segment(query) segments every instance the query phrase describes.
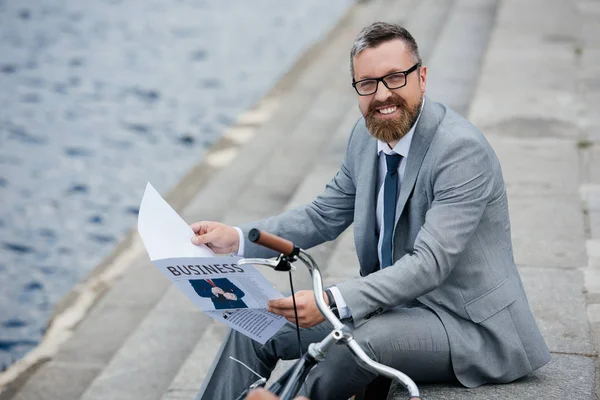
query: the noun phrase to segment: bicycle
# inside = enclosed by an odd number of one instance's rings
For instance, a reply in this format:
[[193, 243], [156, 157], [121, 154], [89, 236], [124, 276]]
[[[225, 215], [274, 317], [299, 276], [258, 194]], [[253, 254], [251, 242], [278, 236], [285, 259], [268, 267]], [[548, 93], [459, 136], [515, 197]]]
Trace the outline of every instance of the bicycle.
[[[343, 324], [328, 307], [323, 298], [317, 294], [323, 293], [322, 276], [315, 260], [307, 253], [288, 240], [267, 232], [262, 232], [257, 229], [252, 229], [249, 233], [249, 240], [279, 253], [279, 256], [273, 259], [245, 258], [239, 261], [239, 265], [248, 264], [268, 266], [278, 271], [289, 271], [293, 269], [292, 262], [299, 260], [307, 267], [311, 275], [316, 304], [323, 316], [332, 324], [334, 329], [320, 342], [310, 344], [306, 353], [276, 381], [267, 390], [279, 396], [281, 400], [292, 400], [298, 393], [309, 373], [318, 363], [324, 359], [328, 350], [335, 344], [343, 344], [348, 346], [352, 352], [365, 367], [378, 374], [396, 381], [406, 388], [410, 396], [409, 400], [420, 400], [420, 394], [417, 386], [408, 376], [397, 370], [372, 360], [354, 339], [350, 328]], [[243, 400], [250, 390], [266, 386], [266, 378], [261, 378], [255, 382], [236, 399]]]

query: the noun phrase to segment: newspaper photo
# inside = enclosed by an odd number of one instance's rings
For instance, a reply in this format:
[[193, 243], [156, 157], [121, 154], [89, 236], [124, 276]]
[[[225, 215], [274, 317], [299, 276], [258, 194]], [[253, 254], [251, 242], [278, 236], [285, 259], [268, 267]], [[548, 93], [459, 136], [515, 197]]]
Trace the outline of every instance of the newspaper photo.
[[283, 317], [266, 311], [268, 300], [281, 298], [283, 297], [259, 271], [251, 265], [236, 265], [240, 257], [215, 255], [207, 246], [196, 246], [190, 242], [194, 233], [190, 227], [170, 206], [148, 182], [141, 204], [138, 219], [138, 230], [151, 261], [158, 269], [201, 310], [213, 318], [263, 344], [279, 330], [288, 321]]

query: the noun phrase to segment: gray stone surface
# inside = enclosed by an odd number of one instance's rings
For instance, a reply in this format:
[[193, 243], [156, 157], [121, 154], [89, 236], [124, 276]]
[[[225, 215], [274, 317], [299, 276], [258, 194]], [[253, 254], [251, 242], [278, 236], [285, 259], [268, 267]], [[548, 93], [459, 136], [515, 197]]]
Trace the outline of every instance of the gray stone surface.
[[531, 267], [525, 268], [521, 267], [520, 272], [529, 301], [531, 307], [539, 327], [551, 352], [558, 352], [584, 354], [594, 354], [594, 346], [590, 340], [586, 312], [586, 305], [583, 290], [583, 273], [579, 270], [566, 270], [558, 268], [537, 268]]
[[161, 400], [188, 400], [193, 399], [201, 387], [202, 381], [199, 377], [206, 375], [226, 333], [226, 327], [219, 323], [213, 321], [206, 325], [201, 336], [200, 336], [197, 344], [186, 361], [182, 364], [173, 380]]
[[77, 327], [70, 340], [65, 343], [53, 361], [43, 364], [17, 393], [17, 398], [28, 399], [35, 399], [45, 393], [47, 399], [72, 399], [79, 398], [96, 376], [107, 364], [130, 334], [137, 328], [144, 316], [162, 296], [170, 283], [146, 259], [145, 253], [144, 259], [138, 258], [125, 277], [115, 284], [108, 295], [102, 298], [82, 323]]
[[51, 361], [35, 374], [34, 378], [28, 381], [27, 385], [12, 398], [19, 400], [79, 399], [81, 395], [87, 388], [89, 384], [98, 374], [104, 367], [104, 365], [98, 364], [74, 363], [66, 363], [55, 361]]
[[[580, 21], [572, 3], [559, 0], [531, 0], [525, 6], [519, 0], [504, 0], [499, 9], [496, 24], [484, 63], [483, 71], [471, 110], [470, 120], [486, 132], [491, 129], [506, 130], [516, 121], [521, 126], [533, 125], [528, 129], [518, 129], [511, 133], [523, 137], [536, 137], [552, 135], [556, 137], [577, 138], [580, 133], [577, 123], [580, 107], [576, 93], [575, 50], [578, 38]], [[536, 125], [544, 128], [537, 130]]]
[[[594, 400], [594, 374], [595, 364], [593, 358], [580, 356], [554, 354], [552, 362], [526, 377], [513, 383], [505, 385], [484, 385], [480, 387], [471, 389], [457, 386], [441, 385], [420, 385], [422, 398], [429, 400], [468, 400], [472, 399], [483, 400], [497, 400], [514, 399], [525, 400], [554, 399]], [[405, 393], [401, 388], [395, 387], [388, 399], [398, 400], [407, 398]]]
[[72, 338], [62, 347], [61, 351], [56, 357], [56, 361], [80, 363], [107, 363], [124, 341], [139, 324], [145, 314], [151, 310], [161, 298], [170, 285], [169, 281], [148, 261], [144, 260], [134, 265], [129, 273], [120, 280], [111, 291], [109, 296], [102, 298], [86, 319], [79, 325]]
[[575, 179], [579, 174], [579, 156], [576, 146], [570, 141], [549, 138], [525, 139], [514, 137], [505, 137], [502, 132], [495, 134], [486, 131], [484, 133], [500, 160], [509, 198], [531, 196], [578, 197], [579, 181]]
[[[435, 46], [435, 50], [427, 63], [429, 69], [428, 73], [427, 90], [429, 96], [447, 105], [462, 115], [467, 115], [474, 90], [477, 84], [479, 73], [491, 31], [493, 29], [498, 0], [456, 0], [453, 8]], [[456, 43], [462, 43], [458, 47]]]
[[567, 197], [527, 197], [511, 196], [509, 200], [509, 209], [511, 220], [514, 255], [517, 263], [526, 265], [573, 268], [581, 268], [587, 264], [584, 243], [585, 245], [583, 214], [579, 199]]
[[141, 323], [136, 330], [124, 343], [102, 372], [92, 383], [80, 399], [86, 400], [101, 399], [159, 399], [168, 387], [179, 368], [196, 345], [199, 337], [198, 333], [211, 322], [211, 318], [201, 313], [175, 286], [171, 285], [165, 295]]

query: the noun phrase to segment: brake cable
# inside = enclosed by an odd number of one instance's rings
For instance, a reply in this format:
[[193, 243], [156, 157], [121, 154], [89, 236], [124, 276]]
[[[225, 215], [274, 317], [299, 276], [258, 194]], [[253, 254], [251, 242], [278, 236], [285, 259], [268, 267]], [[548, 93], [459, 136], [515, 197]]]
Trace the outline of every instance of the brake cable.
[[299, 350], [300, 352], [300, 358], [304, 357], [303, 356], [302, 346], [301, 341], [300, 331], [297, 308], [295, 297], [295, 292], [293, 286], [292, 274], [292, 270], [291, 269], [287, 272], [289, 273], [290, 291], [291, 290], [294, 309], [294, 312], [296, 324], [296, 330]]

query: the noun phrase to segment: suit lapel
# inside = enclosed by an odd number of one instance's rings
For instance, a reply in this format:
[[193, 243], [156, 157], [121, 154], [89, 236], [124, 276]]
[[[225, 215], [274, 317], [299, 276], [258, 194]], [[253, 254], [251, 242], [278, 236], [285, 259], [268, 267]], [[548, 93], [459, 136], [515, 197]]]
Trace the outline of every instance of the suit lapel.
[[408, 154], [406, 167], [396, 207], [395, 220], [395, 229], [396, 231], [398, 222], [410, 195], [413, 189], [424, 158], [433, 137], [441, 120], [438, 109], [439, 105], [428, 98], [426, 98], [422, 113], [417, 124]]
[[377, 251], [372, 251], [377, 248], [378, 233], [376, 227], [376, 193], [378, 166], [377, 145], [377, 141], [367, 133], [368, 137], [365, 143], [361, 156], [363, 160], [360, 175], [357, 183], [361, 187], [356, 189], [360, 196], [360, 202], [365, 206], [356, 214], [355, 223], [355, 244], [360, 263], [363, 268], [363, 275], [370, 273], [378, 267], [378, 260]]

